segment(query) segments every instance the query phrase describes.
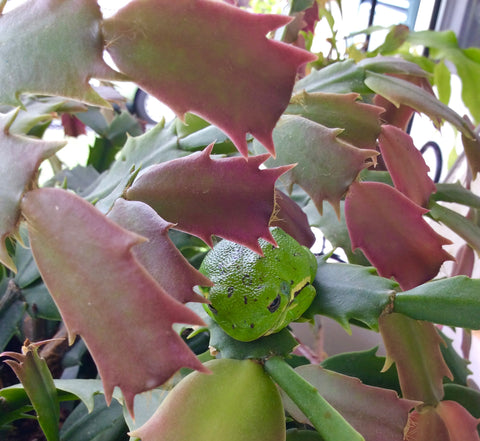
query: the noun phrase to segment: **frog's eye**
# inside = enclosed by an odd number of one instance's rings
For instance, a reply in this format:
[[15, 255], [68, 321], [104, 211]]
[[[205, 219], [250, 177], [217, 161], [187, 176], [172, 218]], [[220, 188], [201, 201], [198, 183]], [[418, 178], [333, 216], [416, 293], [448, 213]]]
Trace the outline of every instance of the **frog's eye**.
[[281, 298], [279, 293], [272, 302], [268, 305], [267, 309], [272, 313], [274, 313], [279, 307], [281, 302]]

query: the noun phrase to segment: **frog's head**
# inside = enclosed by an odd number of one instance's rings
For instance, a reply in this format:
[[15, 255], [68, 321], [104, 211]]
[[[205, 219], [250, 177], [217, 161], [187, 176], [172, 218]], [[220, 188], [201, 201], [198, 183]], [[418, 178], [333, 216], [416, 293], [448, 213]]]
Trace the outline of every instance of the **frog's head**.
[[260, 243], [264, 256], [260, 256], [249, 249], [235, 243], [224, 240], [208, 253], [200, 269], [215, 285], [211, 288], [203, 288], [202, 291], [212, 303], [205, 307], [210, 316], [232, 337], [244, 341], [250, 341], [279, 331], [301, 316], [310, 305], [316, 293], [312, 285], [315, 276], [317, 265], [315, 257], [307, 248], [302, 246], [279, 228], [273, 228], [272, 234], [277, 242], [278, 248], [261, 239]]

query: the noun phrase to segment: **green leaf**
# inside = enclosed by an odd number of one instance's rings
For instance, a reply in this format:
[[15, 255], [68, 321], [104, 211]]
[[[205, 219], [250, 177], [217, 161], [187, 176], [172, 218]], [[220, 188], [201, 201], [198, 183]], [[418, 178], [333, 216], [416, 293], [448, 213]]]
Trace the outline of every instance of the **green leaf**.
[[315, 92], [344, 93], [355, 92], [361, 94], [369, 94], [373, 91], [365, 83], [366, 71], [381, 73], [393, 73], [409, 75], [417, 77], [426, 77], [427, 74], [416, 64], [397, 57], [388, 57], [379, 56], [371, 58], [367, 58], [361, 61], [357, 64], [352, 60], [343, 61], [334, 63], [320, 70], [314, 70], [307, 76], [296, 83], [294, 91], [299, 93], [303, 90], [310, 93]]
[[70, 101], [60, 97], [40, 96], [27, 95], [23, 98], [23, 102], [25, 109], [20, 109], [10, 128], [10, 132], [16, 134], [31, 134], [31, 130], [38, 125], [49, 124], [58, 114], [63, 113], [84, 112], [88, 107], [78, 102]]
[[330, 128], [340, 128], [344, 130], [338, 134], [338, 137], [355, 146], [361, 148], [376, 149], [376, 139], [380, 132], [380, 114], [384, 112], [383, 108], [369, 104], [360, 101], [360, 95], [355, 93], [345, 94], [319, 93], [321, 92], [308, 94], [304, 91], [293, 96], [291, 101], [284, 114], [299, 115]]
[[478, 79], [480, 75], [480, 48], [470, 48], [465, 50], [460, 49], [454, 50], [450, 50], [446, 53], [446, 57], [455, 65], [456, 71], [462, 83], [462, 100], [468, 108], [477, 124], [480, 120], [480, 87], [478, 83]]
[[118, 402], [114, 401], [108, 407], [103, 396], [96, 396], [93, 411], [88, 411], [83, 404], [78, 405], [68, 417], [63, 424], [60, 433], [60, 441], [128, 441], [127, 430], [128, 430], [123, 417], [122, 407]]
[[14, 121], [19, 110], [18, 109], [6, 114], [0, 114], [0, 155], [2, 159], [0, 163], [0, 262], [11, 270], [15, 272], [15, 265], [6, 248], [5, 241], [8, 236], [17, 235], [18, 225], [20, 217], [20, 201], [23, 194], [29, 187], [34, 185], [40, 163], [49, 157], [66, 144], [62, 142], [47, 142], [10, 133], [9, 128]]
[[299, 12], [303, 11], [311, 7], [315, 0], [293, 0], [292, 3], [290, 11], [290, 15]]
[[[103, 395], [104, 391], [101, 380], [93, 379], [70, 379], [66, 380], [56, 379], [54, 383], [59, 395], [59, 399], [63, 401], [64, 397], [68, 397], [69, 395], [73, 395], [82, 401], [89, 413], [93, 411], [94, 407], [95, 396], [99, 394]], [[122, 397], [118, 390], [113, 392], [113, 396], [119, 403], [123, 402]]]
[[356, 92], [361, 94], [371, 92], [364, 83], [365, 74], [363, 70], [358, 68], [353, 59], [345, 61], [334, 63], [320, 70], [314, 70], [308, 75], [296, 83], [294, 88], [294, 92], [300, 92], [303, 90], [309, 93], [315, 92], [342, 93]]
[[59, 441], [59, 425], [60, 411], [58, 399], [52, 376], [44, 359], [38, 356], [38, 347], [47, 342], [33, 343], [28, 342], [22, 348], [22, 354], [11, 352], [3, 352], [0, 356], [5, 356], [15, 359], [5, 361], [12, 369], [22, 383], [29, 398], [35, 410], [40, 425], [48, 441]]
[[114, 160], [117, 153], [127, 140], [127, 135], [134, 136], [140, 136], [143, 132], [138, 120], [129, 113], [124, 111], [120, 114], [115, 116], [109, 126], [104, 129], [101, 138], [96, 138], [94, 145], [90, 147], [90, 153], [87, 161], [87, 165], [92, 166], [99, 172], [106, 171]]
[[372, 72], [367, 72], [365, 82], [366, 85], [376, 93], [381, 95], [390, 101], [398, 107], [402, 104], [409, 106], [418, 111], [427, 114], [439, 127], [441, 120], [445, 120], [449, 122], [469, 138], [474, 139], [475, 136], [469, 124], [458, 114], [440, 101], [433, 95], [426, 91], [422, 88], [402, 79]]
[[442, 353], [444, 359], [453, 377], [452, 382], [460, 385], [467, 386], [467, 378], [473, 373], [467, 368], [470, 362], [462, 357], [457, 350], [453, 347], [453, 340], [447, 337], [444, 333], [439, 330], [439, 334], [444, 342], [444, 344], [440, 346]]
[[36, 417], [26, 412], [32, 412], [33, 407], [22, 385], [18, 384], [7, 388], [0, 389], [1, 406], [0, 419], [0, 428], [5, 425], [16, 420], [24, 418], [29, 418], [33, 419]]
[[435, 201], [454, 202], [474, 208], [480, 208], [480, 197], [475, 194], [471, 191], [466, 188], [458, 182], [454, 183], [436, 183], [436, 192], [431, 195], [431, 199]]
[[349, 376], [359, 378], [364, 384], [372, 386], [395, 390], [400, 394], [401, 392], [396, 368], [393, 366], [386, 371], [382, 371], [385, 364], [385, 357], [376, 356], [378, 346], [369, 350], [336, 354], [325, 359], [321, 364], [323, 368]]
[[461, 237], [480, 255], [480, 227], [479, 227], [466, 217], [450, 209], [439, 204], [434, 201], [430, 201], [429, 208], [430, 209], [429, 214], [433, 219], [445, 225]]
[[19, 98], [21, 93], [33, 93], [43, 95], [52, 95], [68, 97], [94, 105], [110, 107], [89, 85], [90, 77], [113, 80], [123, 78], [110, 69], [103, 60], [103, 44], [100, 10], [95, 0], [88, 0], [80, 2], [57, 0], [33, 0], [14, 9], [10, 12], [0, 16], [0, 76], [3, 80], [0, 86], [0, 102], [16, 106], [21, 104]]
[[323, 215], [320, 215], [314, 203], [310, 200], [304, 208], [304, 210], [308, 217], [310, 225], [317, 227], [321, 230], [325, 237], [331, 244], [335, 248], [340, 248], [346, 253], [349, 263], [367, 266], [372, 266], [359, 248], [352, 252], [351, 242], [345, 220], [344, 210], [345, 202], [340, 200], [340, 219], [337, 215], [331, 205], [325, 205]]
[[11, 339], [15, 335], [21, 335], [20, 332], [24, 315], [26, 308], [26, 304], [21, 298], [21, 292], [15, 284], [13, 280], [9, 279], [5, 279], [0, 282], [0, 351], [3, 351]]
[[336, 320], [350, 333], [350, 321], [355, 320], [363, 323], [372, 329], [378, 330], [378, 319], [380, 315], [392, 300], [398, 286], [397, 282], [377, 276], [375, 268], [348, 264], [326, 263], [320, 260], [314, 284], [317, 294], [313, 302], [304, 315], [311, 318], [316, 314], [326, 315]]
[[317, 432], [312, 430], [308, 430], [288, 429], [286, 435], [286, 441], [324, 441], [324, 438]]
[[364, 441], [364, 438], [343, 418], [341, 414], [324, 399], [316, 388], [299, 374], [280, 357], [273, 357], [266, 360], [265, 364], [265, 368], [267, 372], [286, 394], [297, 406], [324, 439], [326, 441]]
[[440, 60], [439, 62], [435, 64], [434, 71], [434, 82], [437, 88], [439, 100], [446, 105], [449, 103], [451, 94], [451, 74], [444, 61]]
[[451, 326], [455, 326], [473, 329], [480, 329], [480, 300], [479, 296], [480, 280], [476, 279], [471, 279], [465, 276], [457, 276], [449, 278], [430, 282], [406, 291], [397, 293], [394, 305], [395, 311], [416, 319]]
[[210, 334], [210, 346], [221, 353], [223, 358], [245, 359], [247, 358], [260, 359], [265, 358], [273, 354], [285, 356], [289, 354], [298, 343], [287, 328], [279, 332], [250, 342], [244, 342], [234, 339], [224, 332], [219, 325], [209, 318], [204, 320], [208, 323]]
[[15, 276], [15, 282], [19, 288], [23, 289], [36, 281], [41, 277], [29, 246], [28, 233], [24, 225], [21, 225], [19, 229], [19, 234], [24, 245], [24, 246], [17, 242], [15, 250], [14, 262], [17, 268], [17, 273]]
[[[148, 166], [180, 157], [186, 156], [188, 152], [178, 149], [175, 127], [171, 125], [165, 127], [160, 124], [158, 124], [143, 135], [136, 137], [130, 137], [123, 148], [117, 155], [117, 159], [111, 166], [107, 172], [101, 175], [97, 181], [88, 192], [84, 196], [87, 200], [94, 201], [99, 200], [97, 206], [102, 206], [102, 211], [108, 211], [111, 207], [116, 199], [122, 195], [128, 182], [125, 178], [131, 176], [133, 170], [139, 170]], [[104, 197], [108, 204], [102, 203]]]
[[216, 127], [211, 125], [208, 126], [186, 136], [178, 139], [178, 148], [190, 152], [202, 150], [213, 142], [215, 142], [213, 150], [213, 154], [231, 154], [237, 152], [233, 143], [226, 135], [226, 134]]
[[38, 282], [30, 285], [22, 290], [22, 293], [28, 306], [28, 311], [31, 316], [35, 318], [42, 318], [47, 320], [60, 321], [62, 320], [61, 316], [55, 303], [43, 281], [38, 280]]
[[340, 201], [350, 185], [357, 177], [361, 170], [368, 167], [374, 163], [378, 152], [374, 150], [357, 148], [339, 138], [342, 129], [330, 129], [309, 119], [294, 115], [285, 115], [278, 123], [273, 133], [277, 154], [275, 159], [269, 159], [265, 164], [270, 167], [297, 163], [296, 167], [286, 173], [280, 180], [289, 188], [296, 184], [303, 188], [311, 197], [321, 215], [324, 200], [328, 201], [339, 216]]
[[384, 41], [379, 47], [375, 49], [374, 53], [379, 53], [383, 55], [386, 55], [394, 53], [404, 44], [408, 37], [410, 30], [406, 25], [400, 24], [399, 25], [393, 26], [386, 36]]
[[[477, 123], [480, 119], [480, 87], [478, 83], [478, 78], [480, 74], [480, 49], [475, 47], [464, 49], [460, 48], [455, 33], [451, 31], [437, 32], [432, 31], [412, 32], [408, 37], [411, 42], [429, 47], [432, 57], [440, 61], [438, 65], [442, 65], [444, 58], [455, 65], [456, 74], [459, 76], [462, 84], [462, 97], [463, 101], [470, 111]], [[447, 76], [445, 66], [438, 67], [443, 71], [442, 75]]]

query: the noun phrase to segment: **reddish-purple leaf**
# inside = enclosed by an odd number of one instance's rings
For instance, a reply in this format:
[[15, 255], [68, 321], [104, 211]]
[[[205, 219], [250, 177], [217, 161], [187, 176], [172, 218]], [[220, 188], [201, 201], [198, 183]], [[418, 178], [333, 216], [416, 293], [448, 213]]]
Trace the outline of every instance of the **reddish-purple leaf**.
[[77, 137], [87, 133], [85, 124], [81, 121], [74, 115], [65, 113], [61, 117], [62, 127], [63, 125], [65, 136]]
[[189, 111], [203, 117], [227, 133], [243, 156], [247, 156], [246, 132], [251, 132], [272, 154], [274, 150], [271, 134], [276, 122], [288, 104], [299, 66], [316, 59], [312, 54], [294, 47], [266, 38], [267, 33], [288, 23], [292, 18], [282, 16], [253, 14], [224, 3], [207, 0], [134, 0], [105, 22], [104, 27], [108, 51], [119, 68], [147, 91], [168, 105], [180, 116]]
[[443, 397], [443, 381], [445, 377], [453, 379], [452, 375], [443, 358], [440, 347], [444, 343], [433, 324], [426, 321], [418, 321], [398, 313], [392, 313], [379, 316], [379, 327], [387, 353], [387, 357], [384, 371], [394, 362], [396, 366], [403, 398], [420, 401], [430, 405], [436, 405]]
[[441, 401], [436, 408], [436, 412], [439, 414], [448, 430], [450, 437], [450, 441], [480, 441], [480, 437], [477, 429], [480, 419], [474, 418], [465, 408], [455, 401]]
[[408, 422], [405, 428], [405, 434], [404, 441], [450, 441], [448, 431], [440, 416], [436, 413], [434, 408], [427, 408], [420, 412], [415, 410], [410, 414]]
[[323, 210], [323, 201], [327, 200], [334, 208], [338, 217], [340, 213], [340, 201], [350, 185], [362, 170], [373, 164], [378, 153], [374, 150], [360, 149], [339, 139], [340, 129], [331, 129], [305, 118], [294, 115], [286, 115], [279, 122], [274, 131], [274, 138], [277, 151], [277, 156], [275, 160], [271, 159], [266, 164], [270, 166], [297, 163], [296, 167], [286, 174], [282, 181], [290, 187], [298, 183], [310, 196], [321, 214]]
[[14, 263], [8, 254], [5, 244], [6, 237], [16, 234], [20, 215], [20, 201], [25, 191], [34, 185], [34, 180], [41, 162], [49, 157], [66, 144], [62, 142], [47, 142], [10, 133], [9, 128], [14, 121], [18, 111], [13, 111], [6, 114], [0, 114], [0, 154], [1, 158], [0, 165], [0, 262], [13, 271], [17, 270]]
[[271, 155], [267, 154], [251, 157], [247, 161], [241, 157], [212, 159], [210, 155], [213, 145], [209, 145], [204, 151], [149, 167], [134, 182], [126, 193], [127, 199], [142, 201], [151, 206], [160, 216], [168, 221], [176, 224], [175, 228], [197, 236], [213, 247], [211, 236], [216, 235], [243, 245], [261, 254], [258, 238], [265, 238], [269, 243], [276, 244], [268, 228], [274, 209], [274, 185], [278, 177], [294, 166], [287, 166], [262, 170], [258, 167]]
[[[413, 108], [406, 105], [390, 101], [381, 95], [375, 95], [373, 100], [374, 104], [385, 109], [385, 111], [382, 115], [383, 121], [387, 124], [394, 125], [402, 130], [406, 131], [409, 123], [415, 111]], [[434, 96], [433, 89], [425, 75], [421, 75], [417, 72], [410, 75], [406, 74], [386, 74], [397, 78], [401, 78], [414, 84], [421, 88], [433, 96]]]
[[106, 217], [90, 204], [72, 193], [59, 189], [47, 188], [28, 192], [23, 198], [21, 209], [27, 223], [32, 251], [43, 279], [59, 309], [68, 331], [71, 342], [77, 334], [83, 338], [96, 364], [104, 385], [107, 402], [111, 400], [113, 390], [116, 385], [122, 390], [128, 410], [133, 413], [133, 401], [135, 394], [151, 389], [163, 383], [182, 366], [204, 371], [203, 366], [172, 327], [173, 322], [203, 325], [202, 320], [189, 309], [168, 295], [137, 260], [132, 252], [132, 248], [146, 239], [124, 229]]
[[460, 275], [465, 275], [472, 278], [475, 261], [475, 256], [473, 248], [469, 245], [465, 243], [457, 250], [455, 261], [452, 268], [451, 275], [452, 277]]
[[454, 259], [441, 247], [452, 242], [435, 232], [422, 217], [427, 211], [413, 202], [397, 190], [383, 183], [369, 182], [355, 182], [350, 188], [345, 200], [345, 216], [352, 243], [352, 249], [360, 248], [382, 277], [395, 277], [404, 291], [426, 282], [436, 276], [441, 266], [444, 261]]
[[315, 237], [310, 226], [306, 215], [296, 202], [280, 190], [275, 189], [275, 211], [272, 217], [270, 224], [272, 227], [276, 226], [281, 228], [300, 243], [308, 248], [312, 247], [315, 241]]
[[375, 95], [373, 102], [375, 105], [381, 107], [385, 109], [383, 115], [382, 113], [382, 118], [386, 124], [393, 125], [405, 131], [407, 130], [409, 122], [414, 114], [415, 110], [409, 106], [403, 105], [397, 106], [392, 103], [381, 95]]
[[382, 157], [392, 178], [395, 187], [402, 193], [418, 205], [426, 207], [429, 201], [430, 195], [436, 191], [435, 184], [428, 175], [429, 169], [421, 153], [415, 146], [411, 137], [401, 129], [391, 125], [383, 125], [381, 131], [379, 138], [379, 145]]
[[458, 403], [454, 401], [442, 401], [435, 407], [427, 407], [419, 411], [412, 412], [409, 418], [405, 431], [405, 441], [479, 441], [480, 439], [477, 429], [480, 420], [475, 418], [463, 407]]
[[[409, 412], [418, 402], [399, 398], [395, 391], [365, 385], [358, 379], [327, 370], [317, 365], [304, 365], [295, 369], [298, 373], [317, 389], [322, 396], [368, 441], [403, 441], [403, 430], [407, 422]], [[287, 411], [294, 419], [302, 423], [310, 424], [308, 420], [286, 395], [282, 392], [282, 397]]]
[[207, 302], [204, 297], [194, 293], [193, 287], [197, 285], [204, 286], [213, 286], [212, 282], [188, 263], [181, 253], [169, 238], [168, 231], [174, 224], [165, 221], [149, 206], [141, 202], [118, 199], [107, 216], [121, 226], [148, 239], [148, 241], [139, 244], [132, 248], [132, 253], [169, 295], [182, 303], [192, 302]]

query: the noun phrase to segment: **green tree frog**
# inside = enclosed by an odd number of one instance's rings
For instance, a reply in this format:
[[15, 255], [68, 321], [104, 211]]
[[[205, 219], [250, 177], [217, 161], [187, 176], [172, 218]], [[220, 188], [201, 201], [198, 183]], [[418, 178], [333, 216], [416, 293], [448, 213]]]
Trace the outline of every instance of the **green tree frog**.
[[292, 321], [299, 319], [314, 299], [316, 292], [312, 284], [316, 274], [317, 262], [315, 257], [308, 248], [304, 247], [281, 229], [277, 227], [271, 229], [272, 235], [278, 244], [278, 248], [260, 238], [259, 243], [264, 255], [263, 257], [248, 248], [227, 240], [223, 240], [208, 252], [199, 270], [215, 284], [212, 288], [201, 287], [202, 294], [212, 303], [204, 305], [208, 314], [233, 338], [243, 341], [251, 341], [279, 331], [285, 327]]

